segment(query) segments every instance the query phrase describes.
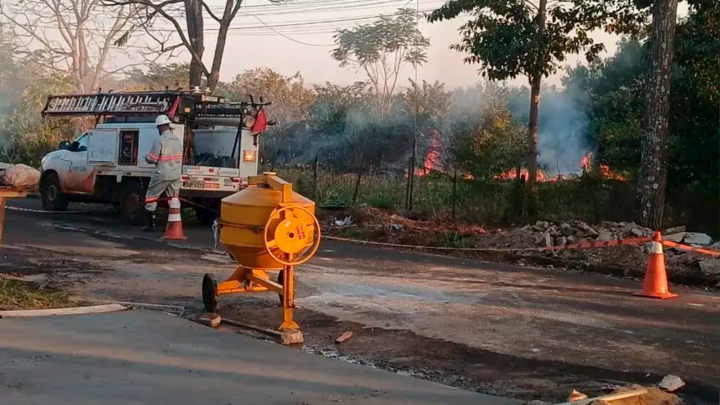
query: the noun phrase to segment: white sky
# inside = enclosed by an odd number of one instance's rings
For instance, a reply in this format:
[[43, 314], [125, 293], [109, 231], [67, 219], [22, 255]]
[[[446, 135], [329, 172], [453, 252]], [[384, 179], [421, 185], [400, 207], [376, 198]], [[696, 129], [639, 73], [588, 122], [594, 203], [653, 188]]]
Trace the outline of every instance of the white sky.
[[[330, 56], [334, 30], [371, 22], [379, 14], [391, 14], [403, 6], [418, 7], [421, 12], [436, 8], [443, 4], [444, 0], [293, 0], [281, 5], [273, 5], [267, 0], [246, 0], [239, 15], [232, 24], [225, 51], [220, 80], [229, 81], [244, 70], [265, 66], [285, 75], [291, 75], [299, 71], [309, 84], [319, 84], [328, 81], [339, 84], [346, 84], [365, 79], [363, 73], [346, 68], [340, 68]], [[469, 85], [478, 81], [477, 66], [464, 64], [462, 53], [447, 48], [459, 38], [457, 30], [462, 22], [457, 20], [429, 24], [421, 17], [419, 27], [424, 35], [431, 40], [427, 64], [419, 68], [418, 78], [430, 81], [438, 80], [445, 83], [449, 88]], [[205, 64], [210, 66], [215, 44], [217, 24], [207, 15], [205, 21]], [[608, 55], [616, 52], [618, 37], [601, 32], [594, 32], [590, 35], [598, 42], [605, 43]], [[206, 0], [213, 11], [220, 14], [226, 0]], [[415, 72], [407, 66], [398, 85], [407, 86], [407, 78], [414, 78]], [[174, 31], [169, 23], [164, 22], [153, 27], [160, 33], [168, 34]], [[116, 55], [113, 60], [115, 66], [127, 62], [127, 56]], [[567, 65], [574, 65], [583, 57], [579, 55], [569, 55]], [[549, 84], [559, 84], [560, 72], [545, 82]], [[684, 17], [687, 13], [687, 6], [681, 2], [678, 15]], [[526, 85], [528, 79], [518, 78], [511, 84]], [[190, 58], [186, 53], [173, 61], [184, 62]], [[139, 46], [144, 40], [138, 36], [132, 42]]]
[[[372, 16], [379, 14], [391, 14], [404, 5], [415, 8], [418, 4], [413, 0], [364, 0], [297, 0], [284, 5], [272, 5], [266, 0], [247, 0], [234, 24], [238, 29], [231, 32], [221, 70], [221, 80], [230, 80], [243, 70], [266, 66], [287, 76], [299, 70], [308, 83], [315, 84], [327, 81], [346, 84], [365, 79], [363, 73], [346, 68], [340, 68], [330, 56], [333, 29], [344, 28], [372, 21]], [[429, 24], [421, 18], [419, 28], [431, 41], [427, 64], [419, 68], [418, 78], [431, 81], [438, 80], [446, 83], [448, 87], [467, 86], [478, 81], [477, 66], [463, 64], [463, 53], [448, 49], [459, 37], [458, 31], [461, 21], [446, 21]], [[607, 53], [614, 54], [619, 37], [599, 31], [592, 34], [593, 39], [606, 45]], [[443, 5], [444, 0], [419, 0], [419, 8], [423, 12]], [[206, 57], [208, 65], [215, 43], [215, 32], [206, 32]], [[584, 58], [580, 55], [569, 55], [567, 63], [573, 66]], [[224, 0], [208, 0], [213, 9], [222, 7]], [[545, 82], [558, 85], [562, 71]], [[688, 13], [686, 3], [681, 3], [678, 12], [679, 17]], [[414, 71], [409, 67], [402, 72], [406, 78], [414, 78]], [[512, 84], [527, 85], [527, 78], [518, 78]], [[263, 22], [285, 36], [281, 36], [269, 28], [263, 27]], [[351, 21], [336, 21], [354, 18], [364, 19]], [[402, 80], [398, 84], [405, 85], [408, 81]], [[261, 24], [252, 14], [262, 20]], [[316, 21], [331, 21], [322, 24]], [[312, 45], [305, 45], [295, 41], [303, 42]]]

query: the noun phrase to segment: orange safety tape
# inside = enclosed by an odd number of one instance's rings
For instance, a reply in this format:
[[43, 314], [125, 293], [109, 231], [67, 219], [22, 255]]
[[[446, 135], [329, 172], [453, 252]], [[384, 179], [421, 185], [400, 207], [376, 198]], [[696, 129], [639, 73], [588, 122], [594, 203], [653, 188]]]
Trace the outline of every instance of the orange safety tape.
[[[212, 212], [216, 214], [218, 213], [214, 210], [201, 204], [196, 203], [192, 201], [180, 197], [179, 200], [190, 205], [196, 206]], [[157, 200], [159, 202], [165, 202], [170, 200], [172, 198], [168, 197], [162, 197]]]
[[368, 245], [403, 248], [407, 249], [428, 250], [459, 251], [473, 251], [477, 252], [481, 251], [498, 252], [507, 251], [505, 252], [522, 251], [549, 251], [569, 249], [580, 249], [606, 247], [624, 245], [634, 245], [652, 241], [652, 238], [636, 238], [620, 240], [591, 242], [584, 242], [562, 246], [547, 247], [541, 248], [537, 247], [533, 248], [474, 248], [431, 246], [410, 245], [380, 242], [366, 241], [356, 239], [328, 236], [323, 235], [322, 238], [325, 239], [352, 243]]
[[666, 246], [675, 248], [686, 251], [698, 253], [708, 255], [715, 257], [720, 257], [720, 252], [710, 250], [691, 246], [678, 243], [667, 240], [662, 240], [661, 243]]

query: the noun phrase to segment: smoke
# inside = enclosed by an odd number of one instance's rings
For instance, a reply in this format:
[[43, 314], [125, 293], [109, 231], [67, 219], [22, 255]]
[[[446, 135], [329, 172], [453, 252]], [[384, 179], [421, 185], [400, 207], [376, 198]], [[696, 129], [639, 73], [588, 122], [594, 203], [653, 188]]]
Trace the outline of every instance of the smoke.
[[[551, 87], [541, 89], [541, 99], [539, 107], [538, 130], [538, 165], [549, 175], [574, 173], [581, 172], [580, 162], [588, 146], [587, 139], [588, 119], [583, 109], [579, 95], [573, 90], [561, 90]], [[512, 98], [510, 106], [513, 115], [520, 118], [527, 124], [529, 116], [529, 89], [523, 89]]]

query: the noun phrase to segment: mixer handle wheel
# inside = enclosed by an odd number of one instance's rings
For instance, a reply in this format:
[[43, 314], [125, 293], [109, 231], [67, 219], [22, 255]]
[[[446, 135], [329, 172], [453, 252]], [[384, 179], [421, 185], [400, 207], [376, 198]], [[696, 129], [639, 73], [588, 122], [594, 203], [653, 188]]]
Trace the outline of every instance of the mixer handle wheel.
[[[310, 260], [315, 254], [319, 248], [321, 236], [319, 222], [315, 215], [306, 208], [299, 206], [288, 206], [274, 209], [264, 227], [264, 244], [267, 252], [272, 256], [274, 260], [283, 265], [290, 266], [294, 266], [302, 264]], [[305, 253], [301, 259], [286, 261], [277, 257], [271, 250], [276, 247], [285, 253], [291, 252], [284, 252], [278, 243], [273, 239], [268, 239], [268, 233], [272, 222], [278, 218], [285, 219], [295, 217], [292, 211], [296, 210], [305, 213], [313, 220], [314, 230], [313, 235], [314, 239], [311, 248]]]

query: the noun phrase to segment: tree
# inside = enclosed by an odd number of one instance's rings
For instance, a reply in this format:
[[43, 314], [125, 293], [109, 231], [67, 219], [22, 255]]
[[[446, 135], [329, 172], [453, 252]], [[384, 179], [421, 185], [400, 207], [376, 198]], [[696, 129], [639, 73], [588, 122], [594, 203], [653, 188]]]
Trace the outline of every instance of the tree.
[[655, 0], [652, 9], [652, 29], [650, 38], [651, 48], [651, 68], [646, 91], [646, 105], [641, 136], [641, 163], [636, 194], [637, 219], [644, 226], [659, 230], [662, 226], [667, 178], [667, 143], [669, 126], [668, 120], [671, 74], [677, 13], [678, 0]]
[[92, 0], [20, 0], [14, 3], [4, 2], [0, 5], [0, 22], [8, 26], [18, 41], [17, 52], [18, 56], [52, 74], [67, 75], [72, 78], [75, 91], [83, 93], [93, 91], [100, 87], [102, 80], [127, 68], [129, 66], [109, 67], [112, 55], [116, 50], [112, 45], [122, 36], [124, 31], [132, 28], [132, 22], [139, 12], [139, 8], [133, 4], [107, 8]]
[[181, 64], [174, 63], [165, 65], [152, 64], [145, 70], [138, 68], [132, 69], [126, 73], [126, 90], [162, 90], [166, 88], [173, 89], [179, 89], [188, 88], [189, 64], [185, 63]]
[[504, 80], [522, 75], [527, 77], [531, 88], [529, 121], [527, 165], [528, 169], [529, 213], [534, 216], [537, 173], [537, 139], [538, 117], [542, 79], [557, 71], [566, 54], [576, 54], [584, 51], [587, 60], [593, 60], [604, 48], [603, 44], [595, 43], [586, 32], [602, 27], [609, 31], [637, 34], [646, 18], [646, 13], [635, 10], [630, 3], [622, 0], [579, 0], [557, 1], [539, 0], [537, 6], [529, 0], [451, 0], [427, 16], [430, 22], [452, 19], [466, 13], [473, 17], [460, 27], [461, 41], [450, 48], [469, 54], [465, 59], [465, 63], [478, 63], [483, 76], [493, 80]]
[[415, 143], [417, 149], [418, 141], [422, 141], [422, 149], [426, 150], [422, 168], [427, 170], [432, 169], [439, 170], [443, 165], [445, 155], [443, 151], [447, 146], [442, 137], [448, 123], [448, 115], [450, 110], [452, 91], [445, 91], [445, 85], [437, 81], [431, 84], [424, 80], [420, 84], [409, 78], [410, 87], [402, 94], [405, 113], [408, 118], [412, 120], [419, 138]]
[[236, 76], [234, 80], [226, 86], [223, 86], [226, 93], [232, 100], [246, 100], [250, 94], [255, 98], [262, 97], [267, 101], [273, 102], [268, 111], [272, 119], [276, 121], [278, 130], [291, 123], [309, 119], [310, 107], [314, 101], [314, 95], [311, 89], [307, 88], [302, 75], [298, 72], [291, 76], [284, 76], [266, 67], [246, 71]]
[[453, 96], [452, 112], [449, 118], [450, 122], [451, 139], [450, 152], [459, 169], [472, 174], [473, 178], [490, 180], [499, 174], [506, 173], [511, 168], [515, 168], [522, 155], [526, 153], [526, 128], [513, 116], [508, 107], [510, 89], [489, 83], [485, 86], [477, 86], [456, 92]]
[[[127, 5], [141, 6], [145, 11], [137, 25], [143, 30], [147, 37], [160, 45], [160, 54], [167, 54], [170, 58], [177, 49], [186, 49], [191, 57], [189, 72], [189, 87], [201, 86], [204, 77], [207, 87], [214, 91], [218, 84], [220, 71], [230, 25], [237, 15], [244, 0], [225, 0], [222, 16], [213, 12], [208, 2], [200, 0], [102, 0], [103, 4], [112, 6]], [[204, 11], [219, 25], [211, 66], [203, 62], [205, 50], [204, 42], [205, 36], [205, 30]], [[179, 42], [174, 44], [168, 44], [172, 36], [162, 36], [152, 30], [154, 25], [159, 19], [168, 22], [174, 27], [174, 32], [179, 38]], [[125, 32], [120, 44], [132, 35], [135, 28]], [[181, 26], [179, 19], [185, 17], [186, 29]], [[284, 0], [275, 0], [279, 2]]]
[[377, 110], [383, 117], [389, 113], [393, 102], [393, 96], [402, 67], [408, 64], [419, 66], [426, 62], [426, 52], [429, 45], [429, 40], [423, 36], [417, 27], [416, 12], [410, 9], [400, 9], [396, 14], [388, 16], [380, 16], [378, 20], [372, 23], [360, 25], [353, 28], [341, 29], [334, 36], [336, 45], [331, 54], [341, 67], [352, 67], [363, 70], [371, 84], [377, 103]]

